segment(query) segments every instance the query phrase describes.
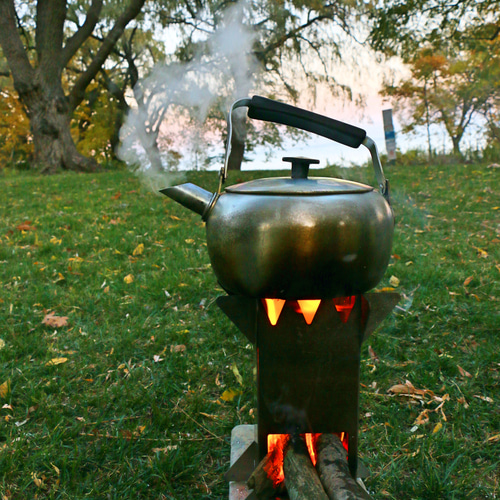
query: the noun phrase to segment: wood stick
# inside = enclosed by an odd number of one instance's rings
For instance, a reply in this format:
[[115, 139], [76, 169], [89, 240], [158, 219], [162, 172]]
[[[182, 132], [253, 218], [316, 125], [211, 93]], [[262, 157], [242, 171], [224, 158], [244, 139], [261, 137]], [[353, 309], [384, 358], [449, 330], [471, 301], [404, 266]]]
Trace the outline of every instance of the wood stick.
[[248, 488], [253, 490], [259, 500], [275, 499], [280, 494], [284, 493], [284, 482], [276, 488], [274, 486], [273, 481], [268, 475], [268, 471], [271, 466], [271, 455], [267, 454], [261, 461], [251, 475], [247, 482]]
[[329, 500], [319, 479], [317, 472], [311, 461], [307, 447], [302, 438], [294, 437], [290, 442], [286, 451], [284, 463], [285, 483], [290, 500]]
[[317, 441], [317, 450], [318, 460], [316, 466], [322, 484], [330, 500], [371, 500], [371, 496], [352, 478], [349, 471], [346, 451], [337, 435], [333, 434], [322, 434]]
[[265, 469], [269, 461], [269, 455], [266, 455], [261, 461], [251, 475], [247, 482], [248, 489], [253, 489], [256, 495], [259, 500], [271, 499], [275, 497], [276, 493], [273, 485], [273, 481], [269, 478]]

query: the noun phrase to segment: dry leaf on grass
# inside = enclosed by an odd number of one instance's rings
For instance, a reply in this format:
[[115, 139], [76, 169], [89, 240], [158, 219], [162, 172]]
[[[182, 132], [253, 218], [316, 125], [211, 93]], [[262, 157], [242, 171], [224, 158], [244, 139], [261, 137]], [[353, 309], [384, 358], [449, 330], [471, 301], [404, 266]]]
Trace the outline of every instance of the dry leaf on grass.
[[389, 284], [393, 287], [398, 287], [400, 283], [400, 280], [395, 276], [391, 276], [389, 280]]
[[32, 222], [30, 221], [25, 221], [25, 222], [20, 224], [15, 228], [20, 231], [25, 231], [36, 230], [36, 227], [32, 225]]
[[374, 350], [371, 346], [370, 344], [368, 347], [368, 350], [371, 360], [376, 363], [379, 362], [379, 359]]
[[421, 425], [425, 424], [429, 422], [429, 417], [428, 415], [430, 410], [429, 409], [425, 409], [420, 413], [414, 423], [414, 425]]
[[240, 385], [243, 385], [243, 380], [241, 375], [235, 363], [233, 363], [231, 368], [234, 375], [237, 381]]
[[434, 434], [438, 432], [442, 429], [443, 425], [441, 422], [438, 422], [434, 428], [432, 432], [432, 434]]
[[48, 313], [48, 315], [47, 313], [41, 323], [51, 327], [56, 328], [67, 326], [68, 322], [68, 317], [64, 316], [61, 317], [57, 316], [52, 312]]
[[493, 403], [493, 399], [489, 397], [485, 396], [478, 395], [474, 395], [474, 397], [489, 403]]
[[457, 367], [459, 371], [461, 376], [464, 377], [472, 378], [472, 376], [468, 371], [464, 370], [461, 366], [457, 365]]
[[0, 397], [3, 398], [7, 397], [7, 396], [10, 391], [10, 380], [7, 380], [0, 385]]
[[68, 361], [68, 358], [62, 357], [58, 358], [54, 358], [47, 362], [46, 365], [47, 366], [53, 366], [65, 363]]
[[407, 395], [419, 398], [422, 398], [427, 395], [432, 398], [434, 397], [434, 393], [432, 391], [425, 389], [416, 389], [410, 381], [406, 380], [404, 384], [399, 384], [395, 385], [388, 389], [388, 392], [397, 395]]
[[142, 255], [144, 250], [144, 244], [142, 243], [135, 248], [132, 255], [135, 256]]
[[469, 285], [473, 279], [474, 278], [473, 276], [469, 276], [468, 279], [467, 277], [463, 283], [464, 288], [465, 287]]
[[180, 345], [171, 345], [170, 348], [170, 352], [174, 352], [176, 353], [183, 352], [186, 350], [186, 346], [182, 344]]
[[241, 391], [229, 388], [231, 389], [225, 390], [221, 396], [221, 398], [222, 400], [228, 402], [233, 401], [235, 397], [241, 394]]
[[132, 274], [128, 274], [128, 275], [124, 277], [124, 282], [128, 284], [132, 283], [134, 280], [134, 278]]

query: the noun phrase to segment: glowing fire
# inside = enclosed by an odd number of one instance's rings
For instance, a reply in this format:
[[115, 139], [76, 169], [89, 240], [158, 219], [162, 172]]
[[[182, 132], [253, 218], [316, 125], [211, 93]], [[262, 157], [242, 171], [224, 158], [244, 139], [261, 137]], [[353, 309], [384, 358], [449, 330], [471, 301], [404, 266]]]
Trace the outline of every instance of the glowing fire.
[[[276, 489], [285, 479], [283, 466], [285, 453], [286, 448], [290, 440], [290, 435], [286, 434], [270, 434], [268, 437], [268, 452], [269, 460], [264, 468], [269, 478], [273, 481], [273, 485]], [[317, 460], [317, 442], [322, 433], [307, 433], [302, 435], [305, 441], [313, 465], [316, 466]], [[348, 437], [347, 433], [343, 432], [338, 435], [345, 449], [348, 450]]]
[[284, 306], [286, 301], [281, 299], [268, 299], [264, 299], [264, 303], [271, 325], [275, 326], [276, 325], [282, 310]]
[[341, 322], [346, 323], [347, 322], [350, 314], [354, 306], [356, 298], [355, 296], [344, 297], [334, 298], [333, 301], [336, 309], [340, 316]]
[[306, 322], [309, 326], [311, 324], [318, 309], [321, 302], [321, 300], [298, 300], [297, 302], [299, 306], [300, 311], [303, 315]]
[[[290, 302], [297, 314], [302, 314], [305, 320], [308, 325], [312, 324], [314, 318], [321, 303], [321, 299], [316, 299], [312, 300], [294, 300]], [[287, 300], [279, 299], [272, 299], [266, 298], [262, 300], [265, 307], [271, 325], [275, 326], [278, 321]], [[333, 298], [333, 302], [342, 322], [346, 323], [354, 306], [356, 300], [356, 296], [350, 296], [346, 297]]]

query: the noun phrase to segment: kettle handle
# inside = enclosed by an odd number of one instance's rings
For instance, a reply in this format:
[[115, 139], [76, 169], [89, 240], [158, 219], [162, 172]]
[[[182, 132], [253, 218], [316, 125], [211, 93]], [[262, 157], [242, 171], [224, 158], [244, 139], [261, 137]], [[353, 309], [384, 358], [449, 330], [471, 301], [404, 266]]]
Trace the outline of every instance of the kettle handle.
[[232, 112], [239, 107], [248, 107], [248, 117], [261, 120], [290, 126], [311, 132], [347, 146], [354, 148], [364, 145], [370, 152], [377, 181], [381, 193], [389, 202], [388, 182], [385, 178], [375, 142], [366, 135], [366, 131], [358, 127], [299, 108], [283, 103], [259, 96], [254, 96], [250, 98], [240, 99], [233, 104], [228, 115], [228, 131], [224, 166], [221, 170], [221, 179], [222, 183], [227, 177], [227, 167], [231, 149], [232, 127]]

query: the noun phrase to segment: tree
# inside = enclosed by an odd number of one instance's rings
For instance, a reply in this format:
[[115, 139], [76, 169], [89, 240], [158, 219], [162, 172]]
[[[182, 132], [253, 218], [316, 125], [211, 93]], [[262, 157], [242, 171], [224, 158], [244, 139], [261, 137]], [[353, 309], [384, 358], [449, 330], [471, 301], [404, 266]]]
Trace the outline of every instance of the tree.
[[421, 125], [427, 126], [429, 154], [432, 154], [429, 129], [431, 122], [442, 123], [453, 143], [453, 154], [460, 155], [460, 143], [467, 128], [477, 115], [486, 113], [489, 108], [492, 98], [500, 92], [499, 82], [490, 80], [488, 72], [490, 61], [486, 62], [480, 53], [461, 51], [459, 55], [454, 57], [442, 55], [430, 47], [417, 52], [410, 64], [411, 72], [410, 78], [395, 85], [385, 85], [381, 93], [394, 99], [397, 108], [404, 108], [407, 113], [410, 109], [411, 121], [405, 130], [410, 131]]
[[387, 55], [399, 55], [405, 60], [411, 59], [414, 53], [426, 42], [436, 47], [446, 44], [456, 45], [468, 40], [496, 40], [500, 35], [500, 22], [498, 14], [498, 0], [413, 0], [409, 2], [405, 0], [392, 0], [384, 2], [379, 2], [370, 11], [370, 42], [375, 49]]
[[[129, 22], [138, 16], [146, 0], [128, 0], [103, 38], [88, 67], [74, 80], [66, 92], [63, 85], [64, 72], [71, 60], [91, 36], [99, 22], [103, 19], [103, 0], [92, 0], [90, 4], [64, 0], [37, 0], [35, 12], [29, 12], [30, 6], [13, 0], [0, 0], [0, 44], [6, 57], [17, 93], [29, 119], [34, 146], [34, 162], [42, 172], [54, 172], [60, 168], [72, 170], [96, 170], [97, 162], [78, 153], [71, 134], [70, 120], [75, 110], [84, 98], [86, 89], [101, 69]], [[76, 22], [76, 29], [69, 32], [67, 27]], [[34, 41], [31, 35], [34, 31]]]
[[395, 85], [385, 85], [382, 93], [399, 101], [399, 106], [410, 103], [412, 122], [407, 129], [426, 124], [428, 134], [429, 156], [431, 152], [429, 128], [431, 122], [436, 121], [444, 125], [453, 143], [453, 152], [460, 155], [460, 143], [466, 129], [479, 114], [486, 118], [491, 131], [494, 119], [498, 114], [498, 104], [500, 92], [500, 21], [498, 17], [498, 2], [494, 0], [415, 0], [411, 2], [393, 0], [389, 2], [380, 3], [371, 12], [372, 27], [370, 38], [372, 46], [388, 56], [397, 55], [411, 68], [411, 77]]
[[[315, 0], [272, 1], [220, 2], [211, 0], [201, 1], [186, 0], [184, 18], [160, 17], [163, 23], [177, 24], [181, 41], [173, 57], [150, 76], [137, 82], [134, 93], [140, 96], [136, 107], [129, 115], [128, 125], [132, 125], [132, 137], [142, 137], [144, 143], [152, 139], [153, 153], [162, 120], [156, 119], [166, 117], [172, 109], [177, 108], [176, 117], [188, 122], [196, 113], [208, 119], [210, 133], [224, 129], [223, 113], [235, 99], [245, 97], [257, 86], [276, 97], [298, 98], [301, 92], [298, 88], [296, 66], [306, 77], [300, 84], [308, 82], [312, 91], [319, 82], [338, 90], [333, 73], [327, 70], [330, 61], [340, 56], [341, 33], [350, 34], [353, 14], [362, 8], [355, 1], [319, 2]], [[247, 124], [243, 114], [235, 117], [229, 169], [239, 169], [245, 152], [245, 138], [254, 132], [251, 124]], [[275, 140], [280, 136], [272, 132], [265, 137]], [[259, 82], [254, 78], [257, 74], [263, 76]], [[198, 100], [191, 99], [196, 94], [203, 97]], [[209, 73], [209, 77], [204, 82], [202, 75]]]

